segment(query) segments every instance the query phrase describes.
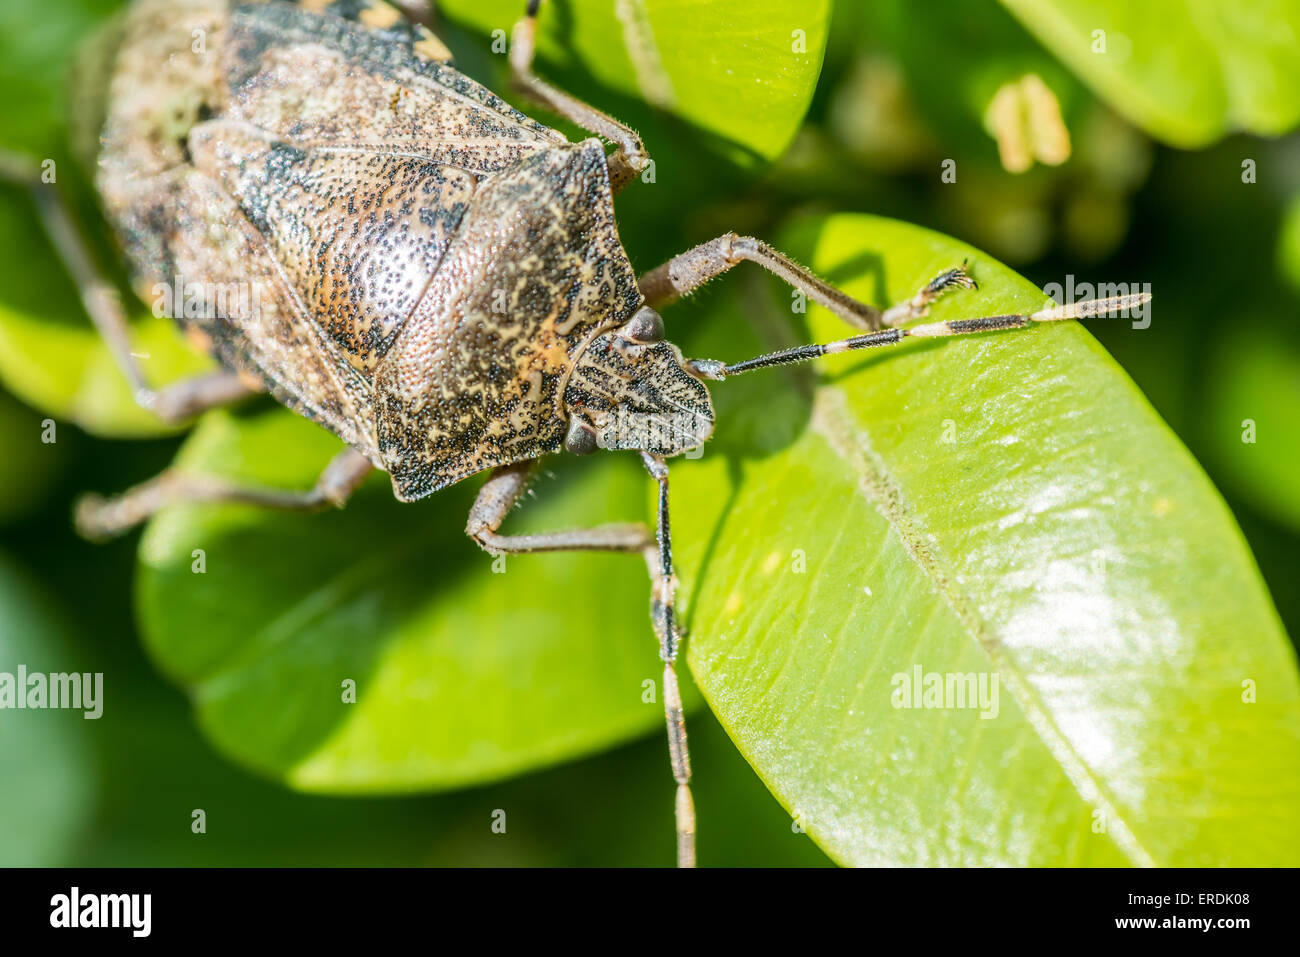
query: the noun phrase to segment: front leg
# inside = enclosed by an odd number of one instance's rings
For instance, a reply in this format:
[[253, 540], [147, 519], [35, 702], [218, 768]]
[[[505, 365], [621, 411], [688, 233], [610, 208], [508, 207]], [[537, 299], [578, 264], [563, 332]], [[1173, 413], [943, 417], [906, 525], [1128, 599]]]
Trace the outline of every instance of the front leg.
[[659, 486], [657, 534], [653, 537], [643, 524], [612, 524], [590, 528], [531, 535], [501, 535], [497, 531], [508, 513], [525, 491], [536, 469], [533, 461], [497, 468], [480, 490], [467, 521], [467, 534], [492, 554], [579, 550], [639, 553], [645, 558], [651, 579], [651, 616], [664, 664], [663, 695], [672, 771], [678, 786], [675, 804], [678, 867], [695, 866], [695, 813], [690, 787], [691, 770], [681, 697], [675, 667], [679, 643], [674, 610], [675, 578], [673, 574], [668, 516], [668, 472], [662, 458], [643, 454], [643, 462]]
[[465, 533], [491, 554], [519, 554], [535, 552], [582, 550], [642, 553], [655, 544], [648, 529], [641, 523], [613, 524], [590, 528], [529, 535], [501, 535], [497, 531], [510, 510], [526, 490], [536, 470], [536, 460], [496, 468], [480, 490], [469, 514]]
[[641, 277], [637, 283], [651, 308], [661, 308], [691, 294], [706, 283], [745, 261], [756, 263], [829, 310], [850, 325], [864, 331], [876, 331], [927, 314], [931, 303], [950, 288], [976, 288], [976, 284], [966, 271], [965, 264], [945, 271], [905, 302], [885, 310], [863, 303], [828, 283], [789, 257], [756, 238], [729, 233], [684, 252]]

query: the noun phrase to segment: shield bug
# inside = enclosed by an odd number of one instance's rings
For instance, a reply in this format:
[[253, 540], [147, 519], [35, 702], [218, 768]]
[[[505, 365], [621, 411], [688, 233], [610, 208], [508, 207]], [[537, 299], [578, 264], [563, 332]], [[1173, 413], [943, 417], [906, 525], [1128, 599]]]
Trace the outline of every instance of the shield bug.
[[[3, 172], [31, 183], [49, 233], [141, 403], [171, 421], [261, 391], [339, 436], [347, 445], [308, 491], [259, 488], [172, 470], [110, 499], [88, 496], [77, 506], [77, 525], [88, 538], [120, 534], [171, 502], [228, 500], [302, 511], [342, 505], [372, 469], [389, 472], [397, 499], [412, 502], [480, 472], [491, 471], [468, 517], [467, 534], [492, 554], [597, 549], [643, 555], [651, 577], [651, 618], [663, 665], [663, 695], [676, 797], [678, 862], [695, 863], [695, 829], [689, 754], [675, 669], [680, 635], [675, 618], [667, 459], [705, 443], [715, 419], [706, 382], [834, 353], [892, 345], [911, 337], [948, 337], [1093, 315], [1139, 304], [1145, 296], [1117, 297], [1022, 314], [916, 324], [939, 295], [976, 285], [963, 265], [944, 272], [905, 302], [883, 310], [852, 299], [758, 239], [727, 233], [638, 277], [619, 242], [612, 200], [650, 161], [636, 132], [537, 78], [532, 69], [537, 1], [530, 2], [510, 44], [510, 64], [520, 91], [593, 135], [576, 143], [524, 115], [452, 67], [446, 48], [420, 24], [380, 0], [135, 0], [109, 38], [97, 87], [106, 93], [101, 122], [88, 139], [97, 146], [95, 187], [143, 299], [171, 285], [166, 310], [195, 342], [219, 361], [222, 371], [152, 389], [132, 357], [124, 313], [111, 285], [100, 277], [57, 193], [24, 161], [6, 156]], [[734, 363], [686, 359], [666, 338], [659, 310], [746, 260], [760, 265], [845, 320], [855, 334]], [[499, 529], [545, 454], [634, 450], [658, 487], [657, 527], [618, 525], [534, 535], [504, 535]]]

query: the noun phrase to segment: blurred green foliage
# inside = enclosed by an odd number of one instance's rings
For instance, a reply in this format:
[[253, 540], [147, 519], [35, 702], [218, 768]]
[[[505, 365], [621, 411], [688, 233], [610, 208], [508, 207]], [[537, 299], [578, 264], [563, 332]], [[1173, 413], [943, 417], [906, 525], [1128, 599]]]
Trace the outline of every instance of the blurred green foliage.
[[[1134, 70], [1100, 76], [1064, 50], [1060, 22], [1126, 16], [1120, 3], [1024, 3], [947, 0], [924, 4], [841, 0], [826, 30], [816, 9], [806, 27], [810, 52], [826, 41], [826, 60], [810, 102], [797, 77], [787, 84], [796, 121], [693, 100], [677, 111], [646, 107], [642, 88], [607, 65], [622, 58], [607, 18], [588, 33], [581, 1], [544, 4], [543, 74], [641, 128], [659, 165], [657, 189], [632, 189], [618, 203], [624, 242], [641, 268], [728, 229], [771, 237], [794, 210], [865, 211], [890, 215], [956, 236], [997, 256], [1040, 285], [1067, 280], [1150, 282], [1156, 295], [1150, 329], [1098, 322], [1091, 327], [1228, 496], [1291, 635], [1300, 635], [1300, 595], [1294, 587], [1300, 544], [1300, 492], [1295, 481], [1300, 363], [1300, 143], [1229, 133], [1238, 126], [1278, 134], [1295, 121], [1283, 96], [1241, 96], [1268, 83], [1270, 63], [1291, 64], [1287, 50], [1254, 60], [1243, 54], [1288, 6], [1213, 5], [1222, 33], [1179, 34], [1183, 19], [1164, 17], [1158, 35], [1122, 19], [1116, 29], [1142, 50], [1215, 47], [1215, 67], [1176, 110], [1131, 94]], [[223, 699], [189, 700], [158, 673], [184, 674], [182, 635], [145, 653], [131, 596], [139, 588], [143, 620], [158, 627], [161, 577], [136, 576], [134, 541], [91, 547], [73, 537], [66, 518], [76, 493], [122, 488], [155, 472], [174, 457], [177, 440], [111, 442], [87, 434], [137, 435], [159, 431], [130, 408], [19, 191], [2, 188], [0, 235], [11, 254], [0, 268], [0, 375], [16, 397], [0, 402], [0, 544], [10, 555], [0, 572], [2, 670], [9, 659], [105, 672], [106, 719], [0, 723], [0, 761], [25, 787], [0, 806], [0, 863], [157, 864], [656, 864], [669, 862], [670, 797], [661, 731], [600, 756], [489, 785], [433, 797], [344, 799], [302, 795], [255, 777], [219, 756], [195, 727], [195, 710], [211, 732]], [[20, 0], [0, 9], [0, 87], [6, 107], [0, 145], [66, 160], [62, 78], [73, 42], [117, 5], [113, 0]], [[696, 708], [691, 722], [704, 864], [807, 864], [827, 861], [768, 793], [705, 708]], [[1068, 160], [1012, 175], [1002, 167], [1002, 150], [1019, 129], [989, 116], [994, 97], [1031, 73], [1050, 90], [1072, 146]], [[489, 54], [493, 25], [509, 29], [511, 2], [447, 5], [444, 34], [466, 71], [500, 89], [502, 59]], [[251, 764], [273, 772], [294, 747], [267, 737], [229, 697], [229, 730], [215, 736], [226, 753], [265, 752]], [[673, 16], [653, 22], [654, 35], [695, 22], [711, 24], [709, 57], [747, 61], [721, 17], [692, 21], [686, 5], [650, 7]], [[147, 346], [156, 382], [199, 360], [172, 342], [162, 323]], [[40, 420], [51, 413], [61, 421], [55, 446], [40, 442]], [[706, 314], [708, 298], [676, 311], [683, 328]], [[83, 187], [78, 199], [95, 236], [104, 237]], [[414, 520], [463, 512], [463, 496]], [[189, 830], [194, 807], [208, 812], [207, 835]], [[652, 717], [634, 717], [618, 737], [656, 726]], [[690, 59], [678, 63], [685, 92], [697, 81]], [[507, 835], [489, 830], [495, 809], [508, 813]], [[745, 143], [746, 118], [766, 124], [765, 134]], [[807, 104], [807, 119], [788, 151], [781, 150]], [[1186, 153], [1153, 142], [1152, 137], [1204, 148]], [[955, 161], [956, 182], [941, 179], [944, 160]], [[1244, 421], [1257, 423], [1252, 442], [1242, 442]], [[701, 336], [726, 336], [713, 322]], [[229, 515], [207, 519], [219, 532]], [[1051, 19], [1060, 7], [1079, 16]]]

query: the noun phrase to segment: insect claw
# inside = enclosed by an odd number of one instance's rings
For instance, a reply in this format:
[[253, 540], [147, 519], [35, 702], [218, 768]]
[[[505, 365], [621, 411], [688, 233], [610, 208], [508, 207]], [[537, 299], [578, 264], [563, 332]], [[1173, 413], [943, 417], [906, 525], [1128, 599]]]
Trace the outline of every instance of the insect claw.
[[928, 296], [932, 299], [947, 289], [954, 287], [973, 289], [979, 288], [976, 282], [967, 271], [967, 264], [964, 260], [962, 265], [948, 270], [933, 279], [922, 291], [922, 296]]
[[968, 261], [963, 260], [962, 265], [945, 270], [920, 289], [913, 297], [886, 310], [881, 317], [881, 325], [886, 328], [892, 328], [910, 320], [926, 317], [930, 312], [930, 305], [952, 288], [979, 289], [978, 284], [968, 271]]

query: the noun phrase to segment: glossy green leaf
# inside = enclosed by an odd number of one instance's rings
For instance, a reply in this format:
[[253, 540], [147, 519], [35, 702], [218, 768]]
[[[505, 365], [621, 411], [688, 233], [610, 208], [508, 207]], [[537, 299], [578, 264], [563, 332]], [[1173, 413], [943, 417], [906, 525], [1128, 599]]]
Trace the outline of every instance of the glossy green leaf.
[[[674, 529], [689, 612], [689, 663], [699, 686], [737, 745], [774, 793], [831, 856], [853, 864], [1182, 865], [1296, 863], [1300, 839], [1300, 690], [1293, 653], [1233, 518], [1196, 463], [1085, 329], [1071, 323], [835, 356], [820, 364], [821, 378], [768, 371], [716, 387], [720, 426], [704, 458], [674, 470]], [[917, 227], [873, 217], [845, 215], [807, 221], [786, 238], [787, 248], [867, 302], [898, 302], [940, 271], [969, 258], [981, 289], [952, 294], [933, 310], [936, 318], [1007, 313], [1040, 307], [1044, 297], [1031, 284], [969, 246]], [[691, 351], [734, 360], [765, 347], [744, 333], [749, 324], [790, 333], [787, 313], [761, 295], [718, 304], [718, 320]], [[922, 692], [933, 675], [970, 675], [991, 694], [983, 708], [952, 695], [920, 708], [904, 684], [920, 670]], [[814, 341], [843, 337], [846, 328], [816, 308], [807, 316]]]
[[[47, 866], [68, 861], [95, 797], [95, 773], [85, 746], [86, 712], [68, 708], [16, 709], [10, 701], [0, 712], [0, 766], [3, 770], [4, 786], [0, 788], [0, 866]], [[24, 667], [26, 675], [83, 672], [83, 663], [69, 655], [67, 638], [43, 597], [37, 594], [29, 579], [7, 555], [0, 555], [0, 672], [13, 682]], [[100, 717], [109, 707], [107, 690]]]
[[[592, 758], [490, 785], [434, 795], [352, 797], [346, 800], [296, 791], [249, 774], [210, 747], [194, 722], [190, 704], [146, 657], [131, 624], [132, 541], [107, 546], [78, 544], [64, 525], [67, 501], [46, 508], [39, 547], [25, 549], [30, 561], [17, 596], [5, 588], [9, 566], [0, 559], [0, 607], [19, 630], [8, 634], [0, 623], [0, 670], [12, 669], [5, 640], [17, 638], [18, 660], [44, 667], [105, 673], [106, 705], [102, 720], [84, 720], [76, 713], [46, 714], [30, 730], [50, 732], [30, 741], [31, 760], [19, 763], [6, 737], [8, 711], [0, 710], [0, 766], [7, 786], [0, 794], [0, 862], [40, 866], [609, 866], [665, 866], [672, 863], [672, 792], [661, 731]], [[704, 770], [699, 779], [700, 824], [708, 836], [701, 849], [701, 864], [789, 866], [830, 863], [806, 835], [792, 835], [788, 819], [716, 723], [699, 709], [691, 722], [692, 752]], [[32, 579], [40, 580], [45, 594], [76, 595], [68, 635], [51, 633], [47, 609], [34, 616], [21, 615], [19, 607], [36, 604]], [[191, 813], [198, 806], [208, 811], [206, 836], [193, 834]], [[508, 811], [508, 833], [493, 833], [487, 825], [496, 809]], [[79, 791], [90, 784], [99, 798], [88, 805]], [[70, 747], [48, 746], [64, 732]], [[75, 777], [53, 773], [66, 764]], [[121, 445], [103, 442], [106, 454]]]
[[1184, 148], [1203, 146], [1236, 129], [1273, 136], [1285, 133], [1300, 121], [1300, 7], [1290, 0], [1259, 0], [1249, 3], [1213, 0], [1189, 4], [1175, 0], [1001, 0], [1027, 27], [1116, 110], [1160, 140]]
[[[831, 6], [830, 0], [791, 5], [777, 0], [760, 0], [740, 5], [699, 0], [577, 0], [543, 5], [539, 15], [538, 70], [558, 69], [566, 78], [578, 70], [611, 93], [648, 104], [710, 136], [740, 161], [746, 156], [771, 160], [785, 151], [802, 121], [819, 75]], [[449, 0], [438, 9], [451, 20], [495, 39], [494, 52], [503, 54], [513, 24], [520, 19], [523, 5], [513, 0]], [[637, 124], [654, 154], [654, 131]], [[596, 103], [602, 109], [614, 110], [614, 103]], [[626, 123], [642, 119], [619, 115]]]
[[[168, 675], [190, 689], [206, 734], [231, 758], [304, 789], [341, 792], [406, 791], [483, 781], [601, 749], [662, 725], [662, 705], [642, 699], [661, 671], [647, 614], [648, 580], [641, 560], [629, 556], [565, 554], [511, 557], [495, 563], [462, 532], [475, 482], [463, 483], [415, 505], [397, 503], [385, 477], [377, 477], [343, 511], [322, 515], [275, 515], [252, 507], [175, 507], [153, 519], [140, 545], [138, 608], [148, 648]], [[308, 487], [340, 443], [314, 424], [278, 410], [254, 417], [209, 414], [184, 445], [178, 464], [290, 488]], [[560, 482], [539, 481], [541, 499], [509, 517], [511, 529], [538, 530], [641, 518], [645, 475], [626, 457], [563, 473]], [[346, 682], [354, 685], [356, 703], [345, 702]]]

